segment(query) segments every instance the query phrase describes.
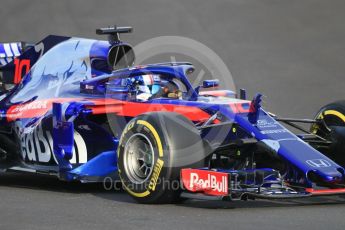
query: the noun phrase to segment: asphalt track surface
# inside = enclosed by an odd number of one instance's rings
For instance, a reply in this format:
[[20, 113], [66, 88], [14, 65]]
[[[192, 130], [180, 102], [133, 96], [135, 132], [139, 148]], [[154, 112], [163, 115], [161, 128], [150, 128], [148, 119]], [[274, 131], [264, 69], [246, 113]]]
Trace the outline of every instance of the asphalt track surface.
[[[256, 92], [261, 92], [267, 96], [265, 107], [271, 111], [283, 116], [312, 117], [320, 106], [335, 100], [344, 99], [345, 77], [345, 44], [344, 15], [345, 1], [303, 0], [278, 1], [260, 0], [214, 0], [210, 1], [190, 0], [154, 0], [133, 2], [129, 1], [99, 0], [60, 0], [50, 1], [0, 0], [0, 41], [21, 40], [38, 41], [48, 34], [60, 34], [74, 36], [97, 38], [93, 29], [106, 25], [132, 25], [135, 29], [135, 34], [126, 37], [129, 42], [136, 44], [147, 39], [164, 35], [186, 36], [203, 43], [216, 52], [231, 69], [237, 88], [247, 88], [251, 96]], [[345, 229], [345, 200], [340, 196], [288, 201], [260, 201], [229, 203], [191, 200], [181, 204], [171, 205], [142, 205], [134, 203], [123, 191], [105, 191], [102, 186], [97, 184], [85, 185], [77, 183], [68, 184], [46, 176], [33, 177], [29, 175], [0, 175], [0, 229], [195, 229]]]

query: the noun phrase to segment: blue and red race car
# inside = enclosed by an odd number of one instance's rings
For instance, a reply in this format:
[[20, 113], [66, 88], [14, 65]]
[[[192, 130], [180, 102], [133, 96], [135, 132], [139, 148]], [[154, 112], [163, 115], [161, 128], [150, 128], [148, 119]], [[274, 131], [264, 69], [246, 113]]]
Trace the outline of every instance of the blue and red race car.
[[[119, 34], [131, 32], [131, 27], [98, 28], [97, 33], [108, 35], [110, 40], [105, 41], [59, 36], [49, 36], [36, 44], [14, 42], [0, 44], [0, 70], [1, 84], [0, 107], [0, 167], [2, 171], [17, 171], [55, 175], [63, 180], [88, 182], [103, 181], [105, 177], [119, 178], [125, 190], [140, 203], [164, 203], [177, 201], [181, 197], [204, 199], [243, 200], [256, 198], [271, 199], [294, 198], [345, 193], [345, 101], [340, 101], [323, 107], [313, 119], [296, 119], [280, 118], [261, 108], [261, 95], [257, 94], [252, 100], [247, 100], [245, 91], [241, 90], [238, 97], [235, 92], [217, 89], [219, 80], [205, 80], [201, 86], [194, 88], [189, 79], [195, 68], [189, 63], [161, 63], [142, 66], [133, 66], [135, 57], [132, 47], [119, 39]], [[302, 134], [294, 134], [282, 124], [290, 126]], [[298, 123], [308, 124], [312, 127], [308, 129]]]

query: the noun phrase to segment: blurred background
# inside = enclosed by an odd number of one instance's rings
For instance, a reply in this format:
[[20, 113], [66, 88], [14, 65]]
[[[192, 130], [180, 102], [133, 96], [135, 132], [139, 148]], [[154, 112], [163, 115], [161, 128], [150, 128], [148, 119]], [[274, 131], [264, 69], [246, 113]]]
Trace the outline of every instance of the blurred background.
[[[96, 28], [110, 25], [133, 26], [135, 33], [121, 37], [134, 45], [151, 38], [167, 35], [188, 37], [204, 44], [218, 54], [231, 71], [237, 88], [246, 88], [251, 98], [257, 91], [266, 95], [264, 107], [269, 110], [282, 116], [307, 118], [312, 117], [321, 106], [335, 100], [345, 99], [345, 0], [211, 0], [207, 1], [195, 0], [44, 0], [0, 0], [0, 42], [13, 41], [23, 41], [36, 42], [51, 34], [95, 38], [101, 38], [94, 33]], [[344, 213], [344, 204], [333, 198], [327, 198], [330, 205], [325, 205], [323, 200], [318, 201], [320, 205], [309, 205], [308, 201], [293, 201], [286, 203], [259, 201], [234, 203], [200, 202], [191, 202], [186, 204], [149, 206], [136, 204], [123, 192], [106, 191], [102, 188], [92, 185], [66, 184], [54, 178], [10, 175], [2, 175], [0, 179], [0, 206], [2, 210], [0, 214], [0, 229], [96, 229], [160, 229], [164, 228], [191, 229], [227, 229], [231, 226], [237, 229], [250, 229], [254, 226], [259, 229], [310, 229], [343, 229], [345, 224]]]
[[221, 57], [231, 71], [237, 88], [246, 88], [250, 96], [260, 92], [266, 95], [264, 106], [271, 111], [283, 116], [312, 117], [322, 105], [335, 100], [345, 99], [345, 13], [345, 1], [341, 0], [326, 1], [322, 0], [274, 0], [214, 0], [210, 1], [190, 0], [149, 0], [145, 1], [111, 0], [15, 0], [0, 0], [0, 41], [24, 41], [37, 42], [49, 34], [96, 38], [100, 38], [95, 33], [96, 28], [111, 25], [134, 26], [134, 34], [121, 36], [123, 39], [135, 45], [145, 40], [159, 36], [167, 35], [182, 36], [194, 39], [206, 45]]

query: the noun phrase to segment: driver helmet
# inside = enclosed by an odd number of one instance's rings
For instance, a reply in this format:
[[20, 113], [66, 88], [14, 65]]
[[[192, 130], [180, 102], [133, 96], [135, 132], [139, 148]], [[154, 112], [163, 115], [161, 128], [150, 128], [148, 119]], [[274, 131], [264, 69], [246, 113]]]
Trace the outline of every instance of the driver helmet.
[[161, 87], [161, 79], [159, 75], [149, 74], [145, 75], [142, 75], [137, 79], [139, 83], [138, 85], [138, 89], [140, 93], [145, 93], [153, 95], [157, 94], [160, 91]]

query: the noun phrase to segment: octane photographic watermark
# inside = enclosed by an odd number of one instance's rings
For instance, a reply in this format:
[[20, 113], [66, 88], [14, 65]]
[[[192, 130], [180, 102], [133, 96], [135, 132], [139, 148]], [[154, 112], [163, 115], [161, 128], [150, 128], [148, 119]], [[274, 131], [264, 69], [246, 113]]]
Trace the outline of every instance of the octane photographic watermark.
[[[156, 56], [157, 57], [161, 56], [170, 57], [170, 60], [165, 61], [176, 62], [176, 61], [187, 62], [196, 61], [196, 63], [191, 63], [198, 67], [196, 76], [194, 79], [190, 79], [194, 87], [200, 85], [206, 73], [211, 74], [209, 78], [216, 78], [220, 80], [226, 89], [236, 91], [235, 85], [230, 71], [227, 66], [219, 56], [212, 50], [205, 45], [195, 40], [189, 38], [177, 36], [163, 36], [159, 37], [153, 38], [140, 43], [133, 48], [136, 56], [136, 65], [149, 64], [146, 62]], [[177, 60], [175, 56], [180, 55], [187, 60]]]
[[[103, 186], [104, 190], [109, 191], [120, 191], [124, 189], [123, 185], [120, 179], [115, 179], [111, 177], [105, 177], [103, 180]], [[183, 186], [183, 184], [181, 180], [170, 180], [158, 178], [157, 182], [157, 186], [162, 184], [162, 189], [165, 190], [169, 190], [176, 191], [180, 190]], [[150, 181], [147, 181], [141, 184], [131, 184], [127, 185], [129, 190], [134, 190], [146, 188], [149, 186]]]
[[[240, 189], [244, 186], [248, 186], [248, 180], [254, 188], [258, 184], [263, 184], [267, 181], [270, 181], [258, 173], [251, 174], [249, 173], [247, 174], [242, 174], [240, 177], [238, 174], [234, 175], [231, 185], [231, 189], [235, 190]], [[217, 186], [218, 181], [214, 178], [210, 177], [206, 179], [199, 178], [198, 174], [192, 175], [186, 182], [187, 184], [186, 186], [192, 187], [194, 186], [203, 189], [211, 187], [215, 188], [220, 186]], [[178, 179], [174, 180], [168, 180], [164, 178], [158, 178], [156, 185], [160, 187], [162, 190], [177, 191], [181, 190], [181, 188], [184, 188], [182, 180]], [[105, 177], [103, 180], [103, 186], [104, 190], [109, 191], [120, 191], [124, 190], [123, 184], [120, 179], [115, 179], [111, 177]], [[131, 183], [127, 185], [127, 189], [131, 190], [131, 191], [135, 190], [139, 190], [146, 189], [149, 185], [150, 181], [145, 181], [144, 183], [138, 184]]]
[[[161, 65], [168, 65], [172, 63], [182, 64], [184, 62], [189, 62], [193, 64], [195, 68], [194, 72], [187, 76], [193, 90], [198, 91], [197, 87], [201, 86], [204, 80], [215, 79], [219, 80], [221, 89], [232, 91], [235, 95], [236, 89], [231, 72], [227, 66], [219, 56], [211, 49], [205, 45], [195, 40], [189, 38], [177, 36], [162, 36], [153, 38], [140, 43], [133, 47], [135, 58], [133, 69], [141, 68], [144, 69], [147, 65], [157, 63], [164, 63]], [[192, 143], [179, 151], [187, 152], [176, 161], [179, 166], [190, 165], [196, 162], [203, 160], [204, 155], [194, 151], [196, 145], [200, 145], [200, 143]], [[128, 117], [124, 116], [115, 116], [111, 111], [112, 107], [107, 114], [108, 121], [115, 137], [120, 137], [123, 130], [129, 122]], [[219, 132], [212, 131], [207, 134], [213, 137], [209, 139], [220, 140], [225, 140], [227, 133], [221, 128]], [[164, 105], [157, 109], [157, 104], [153, 103], [146, 103], [144, 112], [161, 111], [165, 110]], [[134, 111], [126, 111], [127, 107], [123, 106], [119, 109], [122, 110], [121, 114], [130, 114]], [[164, 119], [160, 119], [160, 127], [166, 127]], [[212, 97], [204, 97], [203, 102], [212, 101]], [[153, 74], [145, 71], [145, 75]], [[123, 80], [126, 76], [121, 76]], [[132, 76], [127, 76], [129, 79]], [[110, 91], [108, 94], [111, 95]]]

